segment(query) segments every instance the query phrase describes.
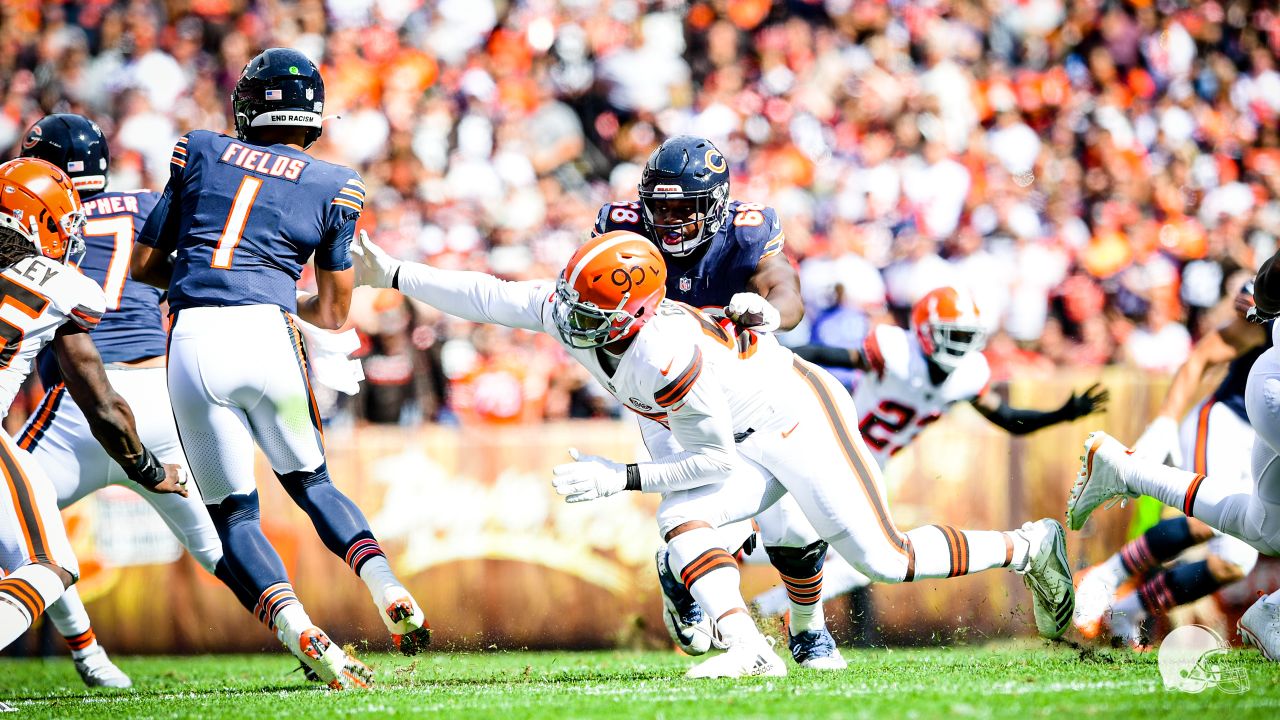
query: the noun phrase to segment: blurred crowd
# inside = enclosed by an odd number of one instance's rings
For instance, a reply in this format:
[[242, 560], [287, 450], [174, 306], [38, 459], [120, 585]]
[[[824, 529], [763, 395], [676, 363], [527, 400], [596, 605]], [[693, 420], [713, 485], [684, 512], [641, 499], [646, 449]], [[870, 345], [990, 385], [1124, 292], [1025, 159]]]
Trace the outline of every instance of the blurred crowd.
[[[1214, 309], [1275, 247], [1280, 228], [1280, 18], [1272, 3], [1237, 0], [944, 0], [917, 2], [870, 0], [524, 0], [157, 0], [11, 1], [0, 12], [0, 147], [13, 147], [24, 128], [45, 112], [78, 111], [98, 121], [113, 141], [112, 187], [164, 187], [171, 144], [187, 128], [230, 128], [228, 95], [245, 62], [265, 46], [295, 46], [316, 60], [325, 77], [330, 118], [314, 155], [357, 168], [370, 190], [361, 226], [393, 253], [446, 267], [485, 270], [507, 278], [551, 277], [586, 235], [602, 202], [633, 198], [643, 160], [664, 137], [684, 132], [711, 138], [731, 161], [733, 197], [777, 207], [804, 287], [808, 318], [786, 341], [855, 346], [873, 322], [903, 320], [913, 300], [944, 282], [972, 289], [993, 332], [987, 351], [998, 377], [1124, 362], [1159, 373], [1177, 368], [1195, 338], [1221, 319]], [[335, 412], [375, 422], [510, 422], [611, 414], [614, 406], [550, 339], [454, 321], [396, 294], [363, 294], [354, 318], [364, 338], [365, 391]]]

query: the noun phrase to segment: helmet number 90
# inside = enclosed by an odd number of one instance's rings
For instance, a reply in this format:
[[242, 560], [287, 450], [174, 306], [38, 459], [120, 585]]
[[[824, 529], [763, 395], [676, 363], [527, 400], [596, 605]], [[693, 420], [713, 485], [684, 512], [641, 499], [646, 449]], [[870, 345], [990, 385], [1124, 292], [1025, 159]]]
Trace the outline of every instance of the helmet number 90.
[[644, 283], [646, 276], [646, 269], [642, 266], [637, 265], [629, 268], [615, 268], [612, 272], [610, 276], [611, 281], [625, 293], [629, 293], [636, 286]]
[[763, 211], [765, 206], [755, 203], [743, 203], [738, 206], [734, 219], [733, 224], [740, 227], [754, 227], [764, 224], [765, 218]]

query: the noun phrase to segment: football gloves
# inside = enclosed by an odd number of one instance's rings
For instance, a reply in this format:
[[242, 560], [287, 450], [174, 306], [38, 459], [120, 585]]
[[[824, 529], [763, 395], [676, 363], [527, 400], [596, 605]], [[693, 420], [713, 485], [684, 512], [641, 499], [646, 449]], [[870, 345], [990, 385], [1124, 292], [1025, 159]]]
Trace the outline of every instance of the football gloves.
[[626, 466], [595, 455], [582, 454], [575, 448], [570, 448], [569, 453], [574, 462], [557, 465], [553, 469], [553, 486], [558, 494], [565, 497], [568, 503], [584, 502], [609, 496], [626, 489]]
[[1101, 386], [1098, 382], [1088, 388], [1082, 393], [1073, 393], [1069, 399], [1062, 405], [1061, 411], [1067, 413], [1073, 419], [1085, 416], [1105, 410], [1109, 397], [1109, 391]]
[[356, 285], [383, 288], [392, 287], [395, 275], [401, 263], [371, 241], [364, 230], [360, 230], [350, 246], [356, 273]]
[[756, 293], [747, 292], [734, 294], [725, 310], [725, 315], [741, 329], [749, 329], [761, 332], [772, 332], [778, 329], [780, 325], [780, 312], [763, 297]]

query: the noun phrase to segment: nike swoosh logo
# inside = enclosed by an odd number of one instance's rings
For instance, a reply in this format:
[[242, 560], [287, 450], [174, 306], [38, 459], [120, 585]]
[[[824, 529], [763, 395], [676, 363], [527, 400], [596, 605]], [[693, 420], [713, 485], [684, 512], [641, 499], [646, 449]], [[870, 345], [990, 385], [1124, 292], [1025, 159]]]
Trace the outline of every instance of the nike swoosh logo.
[[660, 371], [661, 375], [665, 377], [668, 375], [674, 362], [674, 357], [668, 364], [665, 368]]
[[799, 421], [788, 430], [782, 433], [782, 438], [786, 438], [798, 427], [799, 423]]

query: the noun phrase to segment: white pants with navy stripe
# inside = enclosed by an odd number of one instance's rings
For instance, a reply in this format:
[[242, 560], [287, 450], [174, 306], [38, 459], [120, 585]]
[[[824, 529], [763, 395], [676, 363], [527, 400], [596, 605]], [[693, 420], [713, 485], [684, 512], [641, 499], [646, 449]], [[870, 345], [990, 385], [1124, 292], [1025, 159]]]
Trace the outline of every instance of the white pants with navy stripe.
[[[1251, 461], [1255, 434], [1250, 424], [1225, 405], [1209, 396], [1185, 417], [1179, 427], [1180, 450], [1183, 458], [1182, 469], [1205, 475], [1227, 493], [1251, 494], [1254, 488]], [[1258, 558], [1257, 550], [1244, 541], [1215, 530], [1216, 535], [1206, 544], [1210, 553], [1238, 567], [1247, 575], [1252, 569]]]
[[283, 474], [317, 469], [324, 461], [322, 430], [307, 376], [301, 336], [287, 315], [275, 305], [184, 308], [175, 315], [170, 336], [168, 385], [178, 430], [192, 473], [206, 504], [215, 505], [231, 495], [254, 492], [254, 444], [261, 448], [275, 472]]
[[[109, 485], [120, 485], [133, 490], [154, 508], [181, 543], [206, 570], [212, 571], [222, 555], [220, 541], [199, 493], [192, 488], [187, 499], [175, 494], [158, 494], [150, 492], [128, 479], [124, 471], [108, 454], [94, 437], [83, 412], [69, 395], [63, 384], [52, 387], [17, 439], [19, 446], [28, 451], [49, 477], [57, 493], [58, 508], [65, 508], [92, 493]], [[109, 383], [130, 405], [141, 442], [164, 463], [188, 465], [180, 444], [171, 408], [164, 367], [131, 368], [112, 364], [106, 368]]]

